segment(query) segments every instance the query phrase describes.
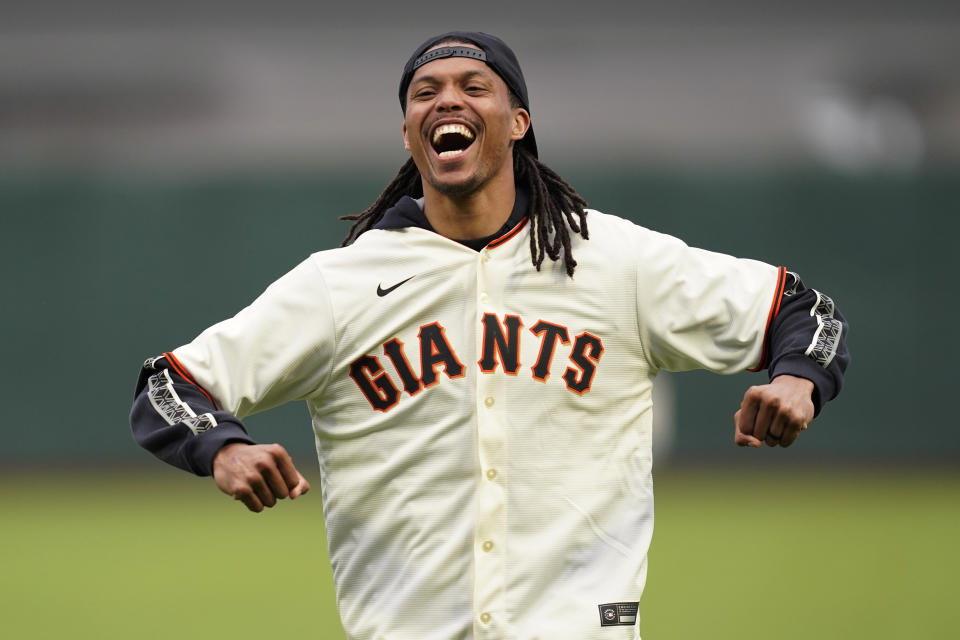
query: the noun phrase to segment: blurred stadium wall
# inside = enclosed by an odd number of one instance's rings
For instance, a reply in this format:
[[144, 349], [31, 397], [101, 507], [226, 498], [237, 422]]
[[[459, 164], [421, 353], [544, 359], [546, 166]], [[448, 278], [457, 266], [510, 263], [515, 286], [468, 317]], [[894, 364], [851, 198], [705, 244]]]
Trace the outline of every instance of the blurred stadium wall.
[[[671, 8], [609, 0], [446, 7], [430, 3], [357, 3], [333, 7], [304, 2], [170, 2], [150, 5], [94, 0], [78, 5], [61, 1], [4, 7], [0, 30], [0, 253], [3, 269], [2, 465], [140, 463], [144, 456], [128, 436], [127, 413], [141, 360], [186, 342], [203, 328], [237, 311], [309, 252], [338, 245], [347, 228], [337, 217], [367, 207], [404, 159], [396, 87], [402, 63], [416, 43], [450, 28], [476, 28], [500, 34], [515, 48], [525, 68], [542, 159], [569, 179], [594, 206], [707, 248], [785, 265], [835, 298], [850, 321], [853, 361], [845, 393], [827, 409], [801, 444], [775, 458], [805, 463], [955, 464], [960, 456], [952, 391], [958, 341], [952, 325], [959, 308], [948, 264], [960, 226], [960, 8], [955, 2], [807, 2], [792, 8], [749, 0], [672, 3]], [[762, 375], [725, 377], [695, 373], [670, 376], [665, 402], [672, 459], [744, 460], [731, 443], [732, 417], [745, 387], [763, 380]], [[283, 442], [306, 458], [313, 446], [304, 407], [287, 407], [250, 420], [255, 437]]]

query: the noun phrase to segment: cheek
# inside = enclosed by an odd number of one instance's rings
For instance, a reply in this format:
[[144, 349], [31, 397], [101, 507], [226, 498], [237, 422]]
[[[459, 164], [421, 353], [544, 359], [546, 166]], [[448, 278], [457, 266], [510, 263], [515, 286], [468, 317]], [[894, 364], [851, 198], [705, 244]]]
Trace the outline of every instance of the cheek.
[[512, 137], [514, 125], [514, 121], [511, 117], [498, 114], [497, 117], [490, 120], [490, 128], [494, 138], [499, 141], [508, 141]]
[[487, 132], [487, 139], [488, 153], [499, 156], [509, 153], [509, 146], [511, 142], [512, 134], [512, 122], [498, 120], [495, 122], [491, 122]]
[[408, 111], [407, 117], [405, 117], [403, 125], [404, 138], [405, 146], [409, 151], [423, 146], [420, 138], [418, 125], [412, 117], [409, 116], [413, 115]]

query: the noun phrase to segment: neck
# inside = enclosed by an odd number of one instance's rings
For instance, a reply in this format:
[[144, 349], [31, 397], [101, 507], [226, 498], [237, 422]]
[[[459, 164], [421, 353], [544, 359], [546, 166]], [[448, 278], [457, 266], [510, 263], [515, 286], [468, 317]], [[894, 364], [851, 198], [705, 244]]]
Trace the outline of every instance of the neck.
[[440, 192], [424, 181], [424, 213], [433, 229], [438, 233], [451, 239], [462, 240], [481, 238], [494, 234], [504, 225], [513, 210], [516, 194], [513, 171], [511, 166], [509, 171], [503, 171], [477, 191], [468, 194], [451, 196]]

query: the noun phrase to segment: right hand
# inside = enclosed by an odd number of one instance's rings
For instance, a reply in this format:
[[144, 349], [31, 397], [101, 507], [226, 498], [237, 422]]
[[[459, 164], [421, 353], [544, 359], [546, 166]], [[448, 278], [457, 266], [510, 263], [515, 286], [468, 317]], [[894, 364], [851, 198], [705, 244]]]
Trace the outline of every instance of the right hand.
[[265, 507], [273, 507], [279, 499], [288, 498], [294, 499], [310, 490], [309, 484], [295, 467], [291, 458], [284, 448], [278, 444], [254, 445], [238, 442], [225, 445], [218, 451], [213, 461], [213, 474], [216, 484], [223, 492], [244, 503], [249, 510], [260, 513]]

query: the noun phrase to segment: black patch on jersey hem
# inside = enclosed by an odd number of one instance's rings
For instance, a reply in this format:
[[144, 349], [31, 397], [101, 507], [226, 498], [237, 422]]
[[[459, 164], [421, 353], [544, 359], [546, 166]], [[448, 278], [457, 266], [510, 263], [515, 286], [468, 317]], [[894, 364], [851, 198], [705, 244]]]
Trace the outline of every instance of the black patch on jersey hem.
[[611, 626], [631, 626], [636, 623], [638, 614], [639, 602], [618, 602], [598, 605], [600, 616], [600, 622], [602, 627]]

